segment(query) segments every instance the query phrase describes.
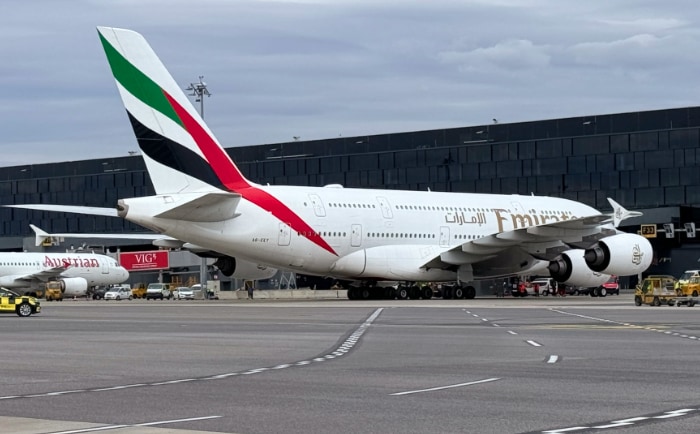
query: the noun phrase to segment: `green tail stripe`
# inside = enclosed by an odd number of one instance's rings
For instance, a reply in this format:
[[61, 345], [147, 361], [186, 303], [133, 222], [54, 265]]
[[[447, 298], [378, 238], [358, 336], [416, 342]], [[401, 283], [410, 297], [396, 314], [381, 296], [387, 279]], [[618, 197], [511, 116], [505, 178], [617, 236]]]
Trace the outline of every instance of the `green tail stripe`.
[[160, 86], [147, 76], [140, 71], [125, 58], [100, 34], [100, 39], [104, 49], [113, 74], [116, 80], [127, 90], [138, 99], [155, 110], [168, 117], [178, 124], [184, 127], [181, 121], [165, 96]]

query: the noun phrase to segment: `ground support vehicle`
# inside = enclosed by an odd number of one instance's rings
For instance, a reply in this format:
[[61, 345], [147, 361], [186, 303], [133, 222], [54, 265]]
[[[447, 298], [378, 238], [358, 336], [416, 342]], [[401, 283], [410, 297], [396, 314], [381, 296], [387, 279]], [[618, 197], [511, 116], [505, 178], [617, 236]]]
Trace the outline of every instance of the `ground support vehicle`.
[[137, 299], [141, 298], [145, 298], [146, 292], [146, 288], [145, 284], [141, 283], [136, 283], [138, 284], [135, 284], [131, 291], [132, 293], [132, 297]]
[[663, 275], [652, 275], [647, 277], [636, 287], [634, 301], [636, 306], [640, 306], [644, 304], [655, 306], [659, 306], [663, 304], [671, 306], [675, 304], [678, 297], [675, 287], [676, 281], [673, 276]]
[[698, 297], [700, 294], [700, 276], [692, 276], [687, 279], [683, 281], [682, 284], [680, 280], [677, 286], [677, 292], [679, 296], [694, 297]]
[[63, 301], [63, 292], [61, 286], [59, 282], [50, 281], [45, 284], [44, 299], [47, 301]]
[[693, 279], [694, 278], [700, 278], [700, 270], [687, 270], [683, 272], [683, 273], [678, 279], [677, 283], [677, 287], [682, 287], [690, 283]]
[[187, 287], [178, 287], [173, 291], [173, 295], [175, 299], [180, 300], [194, 300], [194, 292], [191, 288]]
[[161, 300], [166, 299], [170, 299], [173, 297], [172, 293], [170, 289], [170, 285], [166, 283], [150, 283], [147, 288], [145, 296], [146, 300], [157, 299]]
[[131, 300], [133, 297], [130, 288], [118, 286], [112, 288], [104, 294], [104, 300], [115, 300], [119, 301], [125, 299]]
[[558, 294], [558, 282], [552, 278], [538, 278], [531, 281], [532, 288], [537, 287], [539, 291], [535, 291], [541, 295], [546, 296], [550, 295], [554, 296]]
[[109, 289], [105, 287], [101, 287], [99, 288], [95, 288], [92, 292], [91, 296], [93, 300], [99, 300], [103, 299], [105, 294], [108, 290]]
[[40, 313], [41, 309], [40, 302], [35, 297], [27, 296], [22, 296], [11, 290], [4, 288], [0, 288], [0, 313], [14, 313], [21, 317], [28, 317], [36, 313]]
[[63, 301], [63, 294], [60, 289], [48, 288], [47, 288], [44, 294], [44, 297], [46, 301]]
[[593, 297], [604, 297], [608, 295], [619, 295], [619, 280], [617, 276], [611, 276], [607, 281], [600, 286], [596, 288], [592, 288], [588, 293]]

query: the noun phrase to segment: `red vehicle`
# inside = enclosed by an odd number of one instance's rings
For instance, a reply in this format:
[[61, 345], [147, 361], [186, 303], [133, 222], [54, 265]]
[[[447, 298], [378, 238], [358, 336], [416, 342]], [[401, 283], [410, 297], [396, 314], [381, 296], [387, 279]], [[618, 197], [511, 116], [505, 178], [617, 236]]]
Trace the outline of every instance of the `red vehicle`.
[[590, 292], [591, 296], [597, 296], [604, 297], [607, 295], [613, 295], [611, 294], [619, 295], [619, 282], [618, 277], [613, 275], [604, 283], [599, 287]]

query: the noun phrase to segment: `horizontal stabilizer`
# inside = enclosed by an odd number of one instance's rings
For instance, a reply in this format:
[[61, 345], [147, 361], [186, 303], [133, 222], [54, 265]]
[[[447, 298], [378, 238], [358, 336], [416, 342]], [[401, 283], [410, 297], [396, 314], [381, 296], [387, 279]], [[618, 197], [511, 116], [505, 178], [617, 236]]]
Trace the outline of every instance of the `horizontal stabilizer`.
[[110, 234], [106, 233], [49, 233], [32, 224], [29, 225], [35, 233], [35, 240], [36, 246], [40, 246], [47, 238], [85, 238], [108, 239], [118, 239], [143, 240], [152, 241], [154, 245], [159, 246], [168, 242], [179, 243], [176, 248], [180, 248], [183, 242], [174, 239], [165, 235], [150, 233], [114, 233]]
[[238, 194], [222, 192], [218, 193], [207, 193], [195, 199], [189, 201], [154, 216], [160, 218], [176, 220], [181, 220], [193, 222], [215, 222], [230, 219], [236, 216], [236, 209], [241, 198]]
[[116, 208], [98, 207], [84, 206], [62, 205], [31, 204], [22, 204], [20, 205], [2, 205], [6, 207], [28, 209], [43, 211], [61, 212], [94, 215], [113, 217], [118, 217], [118, 212]]

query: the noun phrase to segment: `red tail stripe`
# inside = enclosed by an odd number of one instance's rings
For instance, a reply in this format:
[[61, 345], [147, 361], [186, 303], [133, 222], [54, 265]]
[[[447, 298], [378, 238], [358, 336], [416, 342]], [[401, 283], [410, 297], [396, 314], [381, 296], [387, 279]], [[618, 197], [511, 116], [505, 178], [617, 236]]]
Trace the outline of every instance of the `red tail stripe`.
[[223, 149], [185, 109], [173, 98], [165, 91], [165, 90], [161, 90], [182, 122], [184, 127], [190, 134], [195, 141], [221, 182], [233, 191], [251, 186], [250, 185]]
[[238, 193], [247, 200], [270, 212], [281, 221], [288, 224], [293, 229], [332, 254], [338, 256], [333, 248], [329, 245], [304, 221], [278, 199], [266, 192], [250, 185], [223, 149], [181, 105], [164, 90], [163, 92], [186, 129], [200, 149], [218, 177], [224, 185], [232, 191]]

